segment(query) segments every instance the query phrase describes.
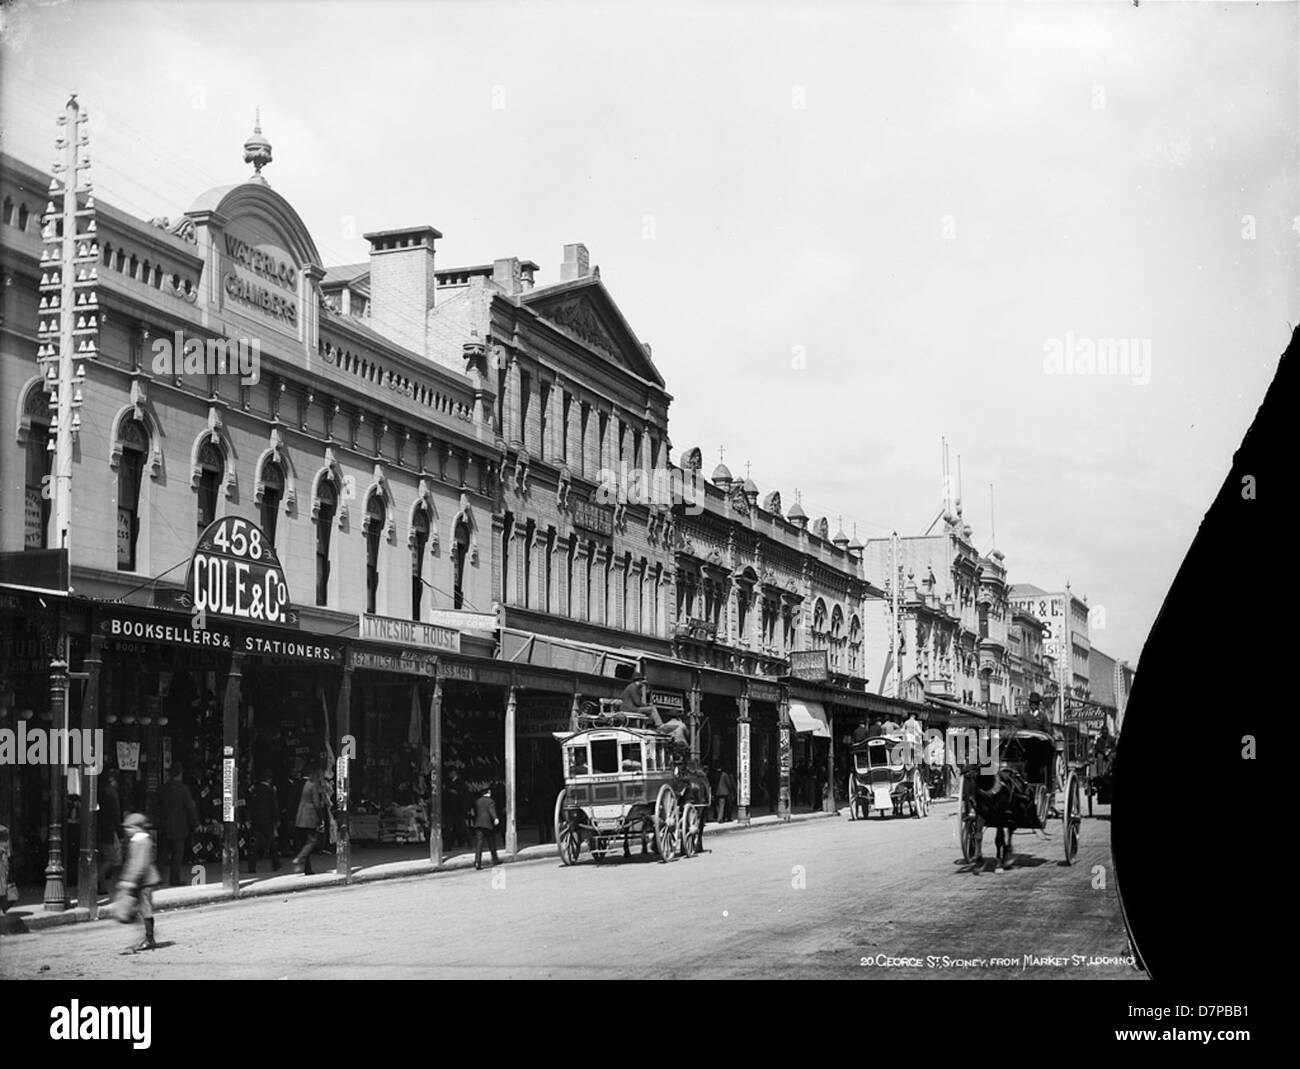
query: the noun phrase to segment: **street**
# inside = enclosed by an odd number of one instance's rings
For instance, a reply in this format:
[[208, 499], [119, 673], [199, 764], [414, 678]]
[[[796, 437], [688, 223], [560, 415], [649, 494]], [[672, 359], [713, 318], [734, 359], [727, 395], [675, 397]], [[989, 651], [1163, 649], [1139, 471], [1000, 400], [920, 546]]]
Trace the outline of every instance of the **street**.
[[1110, 858], [1108, 806], [1083, 822], [1078, 861], [1064, 866], [1058, 821], [1048, 837], [1028, 831], [1015, 835], [1016, 865], [1006, 874], [993, 872], [993, 832], [986, 832], [983, 867], [963, 864], [955, 831], [955, 803], [945, 801], [922, 820], [903, 818], [850, 822], [845, 816], [707, 837], [705, 855], [664, 864], [638, 858], [594, 863], [585, 851], [578, 867], [562, 868], [557, 859], [253, 900], [159, 914], [157, 951], [121, 955], [141, 929], [105, 921], [0, 938], [0, 978], [264, 978], [268, 979], [545, 978], [1141, 978], [1144, 974], [1114, 960], [1129, 955]]

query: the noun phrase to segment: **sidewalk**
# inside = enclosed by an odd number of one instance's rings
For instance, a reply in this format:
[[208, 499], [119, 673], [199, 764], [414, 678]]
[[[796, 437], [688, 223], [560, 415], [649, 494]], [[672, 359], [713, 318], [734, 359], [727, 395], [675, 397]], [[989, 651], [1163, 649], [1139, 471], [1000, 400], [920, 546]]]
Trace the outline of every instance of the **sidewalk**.
[[[445, 855], [441, 866], [436, 866], [426, 855], [422, 858], [410, 857], [419, 844], [402, 847], [352, 846], [351, 884], [432, 874], [442, 872], [473, 870], [473, 850], [462, 850]], [[268, 863], [263, 860], [259, 874], [239, 874], [239, 899], [349, 885], [348, 879], [333, 872], [335, 856], [317, 854], [312, 859], [317, 872], [309, 877], [292, 872], [288, 865], [277, 874], [264, 871]], [[90, 917], [87, 909], [69, 908], [61, 912], [44, 912], [41, 900], [30, 901], [30, 893], [0, 917], [0, 934], [21, 934], [88, 921]], [[221, 883], [220, 866], [204, 866], [213, 882], [175, 887], [164, 886], [154, 890], [153, 901], [155, 912], [195, 907], [234, 900]], [[784, 826], [778, 815], [753, 816], [747, 826], [735, 821], [706, 825], [705, 842], [714, 834]], [[520, 849], [514, 856], [501, 855], [502, 864], [549, 860], [558, 861], [555, 843], [524, 845], [522, 833]], [[789, 824], [834, 817], [841, 814], [817, 812], [793, 812]], [[99, 920], [108, 919], [106, 895], [99, 898]]]

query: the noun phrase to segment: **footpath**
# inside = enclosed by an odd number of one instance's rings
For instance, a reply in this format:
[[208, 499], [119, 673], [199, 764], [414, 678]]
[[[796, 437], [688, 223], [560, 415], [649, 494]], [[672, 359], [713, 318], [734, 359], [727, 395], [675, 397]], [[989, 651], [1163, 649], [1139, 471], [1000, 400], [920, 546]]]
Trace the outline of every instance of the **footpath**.
[[[353, 849], [350, 879], [332, 870], [305, 875], [291, 871], [286, 860], [286, 871], [274, 874], [240, 874], [240, 886], [237, 898], [219, 882], [155, 888], [153, 899], [154, 910], [159, 912], [296, 892], [360, 885], [375, 881], [421, 876], [439, 873], [473, 870], [473, 851], [452, 854], [436, 866], [431, 859], [400, 860], [368, 859], [366, 851]], [[58, 912], [46, 912], [39, 902], [27, 904], [21, 902], [0, 917], [0, 935], [22, 934], [91, 921], [89, 909], [74, 907]], [[753, 816], [747, 825], [736, 821], [706, 825], [705, 838], [738, 831], [759, 830], [837, 817], [842, 814], [819, 812], [792, 813], [787, 822], [776, 815]], [[559, 862], [554, 842], [525, 846], [512, 856], [498, 851], [501, 864], [549, 861]], [[107, 909], [108, 897], [100, 896], [97, 920], [112, 919]], [[335, 856], [316, 854], [313, 859], [317, 867], [333, 866]], [[633, 844], [634, 857], [640, 845]]]

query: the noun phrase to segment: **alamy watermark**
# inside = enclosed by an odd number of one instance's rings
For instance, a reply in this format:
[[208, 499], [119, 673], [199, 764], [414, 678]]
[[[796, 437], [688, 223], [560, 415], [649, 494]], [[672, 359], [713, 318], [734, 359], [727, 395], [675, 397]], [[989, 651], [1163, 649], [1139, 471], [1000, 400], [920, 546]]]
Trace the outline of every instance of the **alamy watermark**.
[[53, 765], [84, 768], [89, 774], [98, 775], [103, 769], [105, 757], [102, 729], [63, 729], [28, 727], [27, 721], [20, 721], [17, 728], [0, 728], [0, 765]]
[[1064, 338], [1049, 338], [1044, 341], [1043, 371], [1046, 375], [1131, 377], [1133, 385], [1141, 386], [1149, 384], [1151, 377], [1151, 340], [1147, 338], [1107, 338], [1097, 339], [1076, 337], [1073, 331], [1066, 331]]
[[157, 377], [208, 376], [238, 375], [244, 385], [256, 385], [260, 379], [261, 355], [260, 340], [243, 338], [221, 338], [211, 339], [187, 338], [178, 329], [172, 337], [159, 337], [152, 342], [152, 371]]
[[702, 514], [705, 491], [705, 483], [700, 471], [662, 468], [649, 469], [631, 468], [623, 462], [619, 469], [602, 469], [599, 474], [599, 483], [592, 498], [600, 504], [683, 506], [683, 512], [688, 515]]

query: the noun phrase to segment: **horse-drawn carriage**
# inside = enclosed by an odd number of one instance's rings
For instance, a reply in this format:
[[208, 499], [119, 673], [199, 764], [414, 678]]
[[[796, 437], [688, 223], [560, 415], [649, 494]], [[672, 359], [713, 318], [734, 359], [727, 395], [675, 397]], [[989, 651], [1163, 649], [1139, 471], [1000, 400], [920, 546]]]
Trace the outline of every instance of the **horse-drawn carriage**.
[[975, 762], [962, 768], [959, 796], [959, 830], [963, 859], [969, 863], [981, 859], [984, 828], [991, 824], [997, 829], [996, 843], [999, 870], [1011, 859], [1011, 838], [1016, 829], [1047, 831], [1049, 819], [1061, 817], [1065, 862], [1072, 865], [1077, 856], [1081, 818], [1082, 786], [1077, 768], [1065, 772], [1063, 808], [1056, 807], [1058, 784], [1053, 783], [1053, 772], [1059, 768], [1057, 740], [1044, 732], [1021, 729], [1006, 732], [1000, 736], [998, 766], [993, 769]]
[[646, 716], [618, 711], [612, 703], [603, 703], [600, 712], [587, 711], [578, 717], [578, 731], [553, 733], [561, 745], [565, 785], [555, 801], [555, 835], [559, 857], [565, 866], [577, 863], [584, 845], [598, 862], [620, 841], [626, 858], [634, 838], [665, 862], [679, 856], [691, 857], [702, 850], [705, 818], [709, 797], [708, 779], [675, 750], [671, 736], [654, 729]]
[[873, 808], [882, 817], [887, 810], [894, 816], [901, 816], [904, 805], [909, 807], [911, 817], [926, 817], [930, 809], [930, 795], [929, 786], [915, 761], [920, 749], [903, 738], [876, 736], [854, 744], [850, 752], [851, 766], [848, 779], [849, 816], [851, 820], [868, 818]]

